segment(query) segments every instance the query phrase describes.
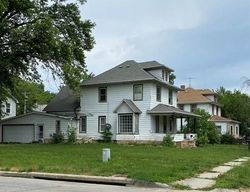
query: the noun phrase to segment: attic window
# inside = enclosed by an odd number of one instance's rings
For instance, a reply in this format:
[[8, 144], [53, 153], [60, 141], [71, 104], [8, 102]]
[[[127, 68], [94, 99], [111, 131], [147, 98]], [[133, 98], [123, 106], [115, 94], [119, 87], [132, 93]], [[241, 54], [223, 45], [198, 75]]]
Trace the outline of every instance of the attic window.
[[6, 113], [9, 114], [10, 114], [10, 103], [6, 103]]

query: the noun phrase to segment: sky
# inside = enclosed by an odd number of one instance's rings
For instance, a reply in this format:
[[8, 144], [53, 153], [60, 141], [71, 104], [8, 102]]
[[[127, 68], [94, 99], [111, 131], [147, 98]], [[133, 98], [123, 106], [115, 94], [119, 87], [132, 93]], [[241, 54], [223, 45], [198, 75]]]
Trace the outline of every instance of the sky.
[[[243, 87], [244, 78], [250, 78], [250, 0], [211, 0], [207, 1], [199, 0], [145, 0], [88, 0], [85, 4], [79, 7], [83, 19], [89, 19], [96, 24], [93, 33], [96, 43], [94, 48], [86, 54], [86, 62], [88, 71], [97, 75], [127, 60], [134, 60], [139, 62], [155, 60], [175, 70], [176, 79], [174, 83], [178, 86], [183, 85], [189, 86], [189, 78], [191, 78], [191, 86], [194, 88], [203, 88], [216, 89], [222, 86], [229, 90], [237, 89], [250, 94], [250, 88]], [[58, 87], [49, 82], [45, 83], [47, 89], [55, 92]]]

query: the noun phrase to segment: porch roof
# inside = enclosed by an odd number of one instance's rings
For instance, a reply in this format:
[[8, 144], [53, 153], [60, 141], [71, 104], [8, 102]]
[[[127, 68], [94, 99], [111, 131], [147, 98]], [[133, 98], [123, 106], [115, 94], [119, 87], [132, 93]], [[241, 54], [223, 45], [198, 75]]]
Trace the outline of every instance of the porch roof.
[[179, 117], [200, 117], [199, 115], [185, 111], [182, 110], [178, 108], [171, 106], [162, 104], [158, 104], [157, 106], [152, 109], [147, 111], [148, 114], [157, 115], [173, 115]]

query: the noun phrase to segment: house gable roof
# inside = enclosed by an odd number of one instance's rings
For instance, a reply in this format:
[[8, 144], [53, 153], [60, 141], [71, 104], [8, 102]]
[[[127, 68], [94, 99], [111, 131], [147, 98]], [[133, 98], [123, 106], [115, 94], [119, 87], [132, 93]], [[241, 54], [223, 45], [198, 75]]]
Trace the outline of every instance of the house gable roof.
[[126, 99], [124, 99], [116, 108], [114, 111], [114, 113], [118, 113], [117, 112], [122, 105], [125, 104], [135, 113], [139, 113], [138, 114], [142, 113], [140, 109], [135, 105], [133, 101]]
[[59, 92], [52, 100], [43, 110], [43, 111], [50, 112], [70, 112], [74, 111], [81, 106], [79, 100], [75, 94], [68, 86], [64, 86]]
[[173, 88], [174, 89], [179, 90], [181, 89], [175, 86], [174, 86], [169, 83], [157, 78], [157, 77], [153, 76], [152, 74], [148, 73], [146, 69], [153, 68], [163, 68], [163, 67], [169, 70], [171, 69], [159, 63], [155, 61], [154, 61], [139, 63], [136, 62], [132, 60], [129, 60], [109, 70], [104, 72], [89, 80], [84, 81], [81, 85], [84, 86], [100, 85], [107, 84], [127, 83], [130, 82], [151, 81], [157, 81], [157, 82], [162, 84]]
[[220, 116], [214, 115], [210, 117], [209, 120], [215, 122], [227, 122], [240, 123], [239, 121], [234, 120]]
[[177, 96], [178, 105], [179, 104], [187, 104], [204, 103], [212, 103], [216, 105], [221, 106], [220, 104], [209, 99], [206, 95], [215, 95], [217, 94], [208, 89], [198, 89], [188, 88], [182, 91], [178, 91]]
[[182, 110], [178, 108], [171, 106], [162, 104], [158, 104], [157, 106], [152, 109], [147, 111], [148, 114], [162, 114], [177, 115], [185, 117], [200, 117], [199, 115], [185, 111]]

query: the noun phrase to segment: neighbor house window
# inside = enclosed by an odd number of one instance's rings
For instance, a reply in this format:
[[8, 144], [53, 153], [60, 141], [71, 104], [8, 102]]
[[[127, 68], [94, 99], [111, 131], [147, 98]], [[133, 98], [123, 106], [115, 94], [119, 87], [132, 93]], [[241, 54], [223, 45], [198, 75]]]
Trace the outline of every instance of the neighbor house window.
[[178, 105], [179, 109], [184, 110], [184, 106], [185, 105], [182, 104]]
[[232, 125], [230, 130], [232, 135], [233, 133], [233, 126]]
[[11, 112], [10, 107], [10, 103], [6, 103], [6, 113], [9, 114], [10, 114], [10, 110]]
[[38, 128], [39, 133], [38, 131], [39, 137], [39, 139], [43, 139], [44, 135], [43, 137], [44, 133], [44, 130], [43, 125], [39, 125]]
[[173, 119], [171, 117], [169, 120], [169, 131], [172, 132], [173, 132]]
[[82, 133], [86, 133], [87, 125], [87, 117], [86, 116], [82, 116], [80, 117], [80, 121], [79, 126], [80, 124], [79, 128], [79, 132]]
[[60, 120], [56, 120], [56, 133], [58, 134], [61, 130], [61, 125]]
[[106, 102], [107, 100], [107, 88], [105, 87], [100, 87], [99, 90], [99, 102]]
[[191, 104], [191, 112], [194, 112], [196, 110], [197, 106], [196, 104]]
[[165, 72], [166, 71], [162, 70], [162, 77], [163, 81], [165, 77]]
[[100, 132], [104, 132], [105, 131], [106, 123], [106, 116], [99, 116], [98, 119], [98, 131]]
[[159, 117], [160, 116], [155, 116], [155, 132], [158, 133], [160, 132], [159, 125], [159, 120], [160, 122]]
[[167, 71], [165, 74], [165, 80], [168, 81], [169, 79], [169, 73]]
[[170, 88], [169, 90], [169, 104], [172, 105], [173, 103], [173, 92]]
[[133, 114], [119, 114], [118, 117], [119, 115], [118, 121], [119, 129], [119, 133], [124, 134], [129, 133], [129, 134], [133, 133]]
[[141, 84], [137, 84], [133, 86], [133, 99], [134, 101], [138, 101], [143, 100], [143, 85]]
[[221, 134], [221, 126], [216, 126], [217, 130], [218, 133]]
[[156, 100], [159, 102], [161, 102], [161, 86], [157, 86], [156, 91]]

